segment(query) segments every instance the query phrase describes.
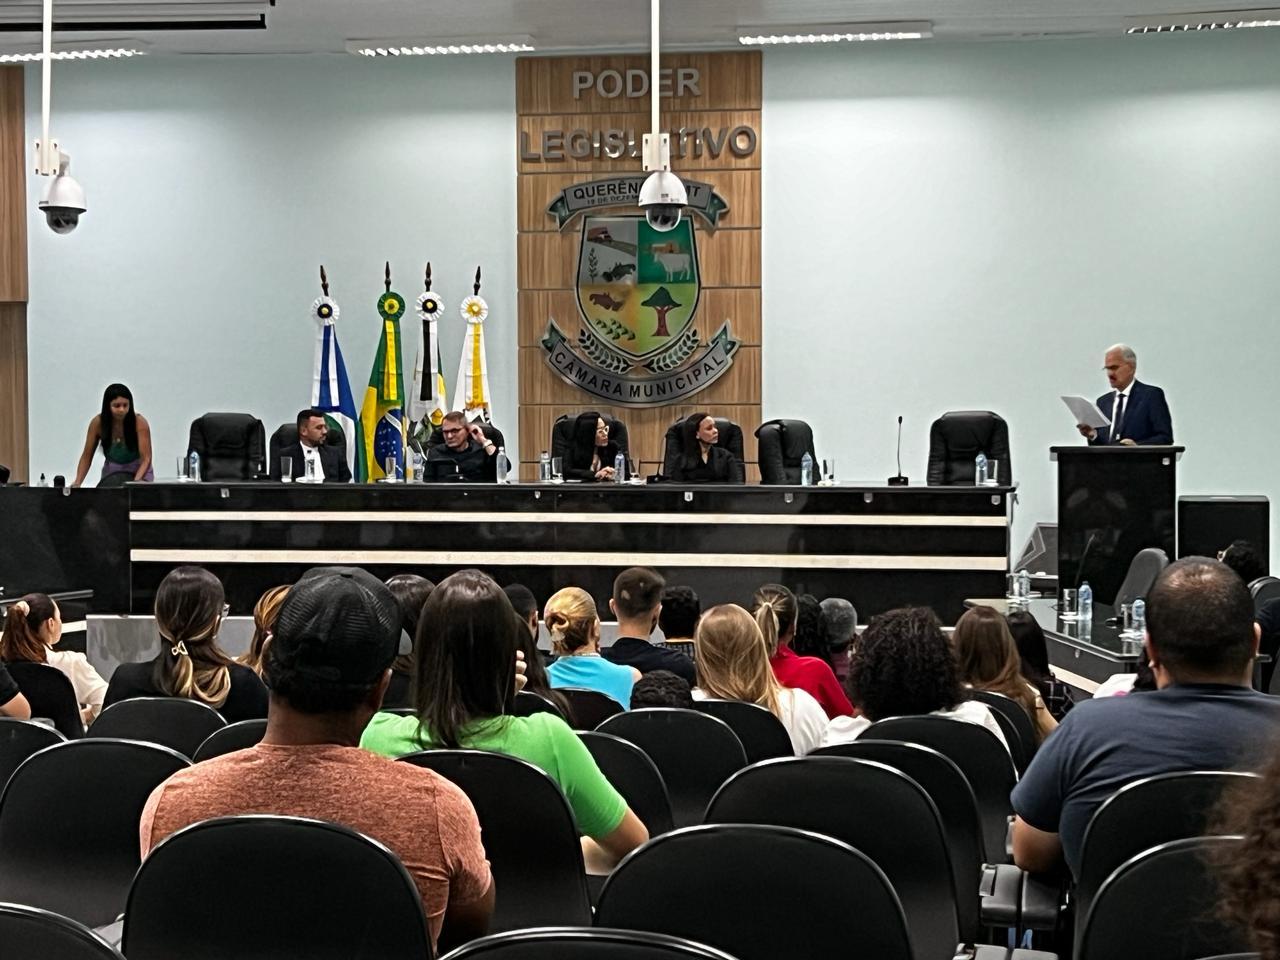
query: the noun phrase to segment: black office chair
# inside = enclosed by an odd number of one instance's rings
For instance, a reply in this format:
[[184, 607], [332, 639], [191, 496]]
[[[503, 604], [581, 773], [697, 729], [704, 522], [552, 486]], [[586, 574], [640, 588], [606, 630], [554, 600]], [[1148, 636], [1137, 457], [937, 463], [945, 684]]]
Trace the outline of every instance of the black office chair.
[[215, 729], [198, 747], [192, 756], [193, 762], [200, 762], [257, 745], [265, 734], [268, 721], [264, 718], [244, 720]]
[[615, 787], [647, 829], [651, 837], [671, 831], [673, 827], [672, 808], [666, 785], [657, 767], [649, 756], [634, 744], [620, 737], [599, 731], [580, 731], [578, 735], [609, 783]]
[[[829, 958], [854, 956], [888, 960], [910, 960], [913, 954], [901, 903], [884, 874], [867, 856], [839, 840], [788, 827], [753, 825], [709, 825], [678, 830], [656, 838], [630, 854], [606, 881], [597, 910], [597, 922], [602, 926], [655, 931], [713, 945], [743, 960], [777, 960], [781, 958]], [[786, 891], [785, 919], [779, 913], [779, 891]]]
[[621, 704], [602, 692], [585, 688], [566, 688], [555, 688], [567, 703], [570, 715], [568, 720], [575, 730], [589, 730], [594, 729], [607, 719], [625, 711]]
[[513, 707], [513, 714], [517, 716], [530, 716], [537, 713], [549, 713], [562, 719], [568, 721], [564, 713], [558, 705], [543, 695], [527, 690], [521, 690], [516, 695]]
[[189, 433], [188, 458], [192, 452], [199, 453], [201, 480], [207, 482], [234, 481], [250, 481], [266, 473], [266, 442], [265, 429], [261, 421], [247, 413], [207, 413], [192, 422]]
[[[556, 457], [568, 457], [572, 444], [574, 425], [579, 414], [562, 414], [553, 423], [551, 439], [551, 456]], [[623, 455], [629, 455], [629, 439], [626, 423], [608, 414], [598, 414], [607, 422], [609, 441], [617, 445]]]
[[873, 723], [860, 738], [897, 740], [931, 747], [951, 759], [965, 775], [976, 798], [982, 827], [985, 862], [996, 864], [1008, 862], [1008, 855], [1005, 847], [1009, 818], [1012, 813], [1010, 794], [1017, 781], [1016, 772], [1009, 752], [993, 733], [979, 725], [948, 717], [920, 716], [889, 718]]
[[973, 485], [975, 478], [975, 459], [980, 452], [985, 453], [988, 459], [998, 461], [996, 480], [1003, 485], [1011, 483], [1012, 475], [1007, 422], [998, 415], [989, 411], [953, 411], [944, 414], [931, 424], [927, 481], [929, 486], [952, 485]]
[[122, 487], [134, 480], [134, 473], [127, 471], [117, 471], [100, 478], [95, 487], [101, 489], [105, 489]]
[[190, 699], [177, 697], [141, 697], [118, 701], [105, 708], [89, 728], [86, 737], [137, 740], [166, 746], [190, 758], [209, 737], [227, 725], [225, 719], [209, 705]]
[[463, 789], [476, 809], [497, 893], [491, 927], [495, 932], [555, 924], [590, 925], [591, 913], [578, 830], [573, 814], [558, 784], [539, 768], [515, 757], [475, 750], [429, 750], [407, 755], [398, 759], [433, 770]]
[[46, 747], [67, 741], [65, 737], [55, 729], [41, 723], [0, 716], [0, 793], [12, 774], [27, 758]]
[[254, 815], [207, 820], [179, 830], [158, 844], [141, 866], [129, 892], [121, 947], [129, 960], [223, 960], [230, 957], [304, 957], [308, 960], [349, 960], [357, 957], [384, 960], [429, 960], [433, 954], [420, 894], [404, 866], [386, 846], [339, 824], [295, 817]]
[[[281, 424], [272, 434], [268, 443], [267, 474], [279, 479], [280, 471], [279, 465], [283, 449], [298, 442], [298, 430], [296, 422]], [[324, 446], [337, 448], [345, 462], [347, 445], [346, 437], [340, 427], [330, 426]]]
[[1000, 725], [1005, 737], [1019, 777], [1024, 773], [1037, 749], [1036, 729], [1031, 717], [1023, 706], [1009, 697], [999, 693], [985, 690], [974, 689], [969, 691], [972, 698], [986, 705]]
[[694, 702], [694, 709], [724, 721], [738, 737], [743, 747], [748, 764], [770, 759], [795, 756], [795, 751], [789, 735], [780, 720], [765, 708], [755, 704], [729, 700], [709, 699]]
[[1076, 879], [1075, 896], [1077, 937], [1081, 933], [1088, 911], [1104, 882], [1124, 863], [1138, 854], [1167, 842], [1206, 835], [1213, 828], [1212, 814], [1224, 790], [1234, 785], [1260, 779], [1257, 774], [1240, 772], [1191, 771], [1149, 776], [1125, 785], [1098, 807], [1087, 825], [1082, 842], [1079, 874]]
[[717, 949], [687, 939], [642, 931], [595, 928], [552, 927], [494, 935], [475, 940], [449, 953], [444, 960], [735, 960], [731, 956]]
[[0, 901], [15, 901], [61, 913], [94, 928], [111, 923], [123, 911], [129, 887], [139, 863], [139, 823], [144, 805], [155, 787], [189, 763], [186, 758], [165, 747], [130, 741], [87, 739], [58, 744], [33, 755], [14, 772], [0, 797]]
[[[739, 424], [726, 418], [713, 417], [718, 433], [716, 446], [728, 449], [740, 463], [745, 463], [743, 432]], [[682, 442], [681, 433], [685, 420], [681, 418], [674, 422], [667, 430], [664, 439], [663, 475], [672, 476], [676, 461], [682, 454]]]
[[1254, 602], [1255, 610], [1259, 609], [1268, 601], [1280, 599], [1280, 578], [1268, 575], [1256, 579], [1249, 584], [1249, 589]]
[[810, 425], [805, 421], [793, 419], [775, 419], [762, 423], [754, 432], [758, 440], [758, 458], [762, 485], [801, 484], [801, 460], [806, 452], [811, 456], [815, 482], [820, 479], [820, 465], [817, 459]]
[[1168, 566], [1169, 561], [1165, 552], [1158, 548], [1144, 548], [1136, 554], [1130, 564], [1125, 577], [1116, 595], [1114, 603], [1117, 611], [1122, 604], [1130, 604], [1140, 598], [1145, 598], [1150, 591], [1160, 573]]
[[122, 955], [108, 943], [86, 926], [74, 920], [56, 913], [33, 907], [10, 903], [0, 903], [0, 940], [6, 956], [17, 958], [46, 958], [50, 960], [123, 960]]
[[1150, 957], [1165, 960], [1191, 960], [1216, 954], [1248, 951], [1247, 933], [1220, 920], [1216, 911], [1219, 893], [1211, 861], [1227, 858], [1245, 842], [1238, 836], [1182, 838], [1144, 851], [1125, 862], [1102, 885], [1092, 903], [1076, 946], [1076, 960], [1131, 960], [1136, 957]]
[[32, 716], [51, 720], [56, 730], [69, 740], [84, 737], [84, 727], [81, 717], [79, 703], [70, 679], [62, 671], [45, 663], [29, 662], [10, 662], [5, 665], [31, 707]]
[[701, 823], [707, 805], [716, 791], [727, 779], [748, 764], [741, 742], [729, 726], [717, 718], [692, 710], [669, 708], [651, 708], [630, 711], [610, 718], [600, 725], [599, 731], [618, 736], [636, 745], [648, 755], [661, 773], [670, 797], [675, 825], [681, 827]]
[[[506, 448], [504, 433], [490, 422], [486, 421], [478, 421], [482, 431], [486, 438], [497, 447]], [[428, 437], [426, 448], [427, 450], [444, 443], [442, 426], [435, 426]]]

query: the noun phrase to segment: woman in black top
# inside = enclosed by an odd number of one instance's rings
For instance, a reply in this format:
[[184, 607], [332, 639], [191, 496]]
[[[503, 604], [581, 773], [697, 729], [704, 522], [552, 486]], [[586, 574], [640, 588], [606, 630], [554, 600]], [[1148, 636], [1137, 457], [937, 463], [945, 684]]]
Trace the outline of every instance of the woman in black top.
[[586, 481], [606, 481], [614, 479], [615, 472], [614, 463], [619, 450], [618, 444], [611, 439], [610, 424], [596, 411], [589, 411], [579, 415], [576, 419], [564, 471], [565, 478]]
[[217, 635], [227, 611], [222, 584], [210, 572], [196, 566], [181, 566], [168, 573], [157, 590], [154, 613], [161, 641], [161, 652], [151, 661], [120, 664], [111, 677], [104, 700], [104, 709], [117, 701], [139, 697], [181, 697], [195, 700], [216, 709], [228, 723], [267, 717], [267, 688], [252, 669], [232, 660], [217, 644]]
[[744, 466], [729, 450], [717, 446], [718, 432], [714, 418], [704, 412], [698, 412], [686, 418], [681, 429], [681, 454], [674, 463], [671, 480], [680, 483], [725, 483], [740, 484], [745, 482]]

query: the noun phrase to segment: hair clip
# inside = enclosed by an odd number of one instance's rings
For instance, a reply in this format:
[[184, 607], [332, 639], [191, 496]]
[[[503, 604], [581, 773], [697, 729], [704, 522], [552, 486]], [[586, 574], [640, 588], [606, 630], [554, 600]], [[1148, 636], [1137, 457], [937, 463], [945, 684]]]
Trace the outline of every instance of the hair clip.
[[176, 656], [180, 655], [189, 656], [188, 651], [183, 641], [180, 641], [171, 648], [171, 655]]

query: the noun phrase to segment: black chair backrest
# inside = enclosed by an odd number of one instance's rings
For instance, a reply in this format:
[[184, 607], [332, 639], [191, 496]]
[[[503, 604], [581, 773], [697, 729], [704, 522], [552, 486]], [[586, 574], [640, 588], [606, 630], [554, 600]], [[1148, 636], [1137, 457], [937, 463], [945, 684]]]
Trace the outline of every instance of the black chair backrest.
[[[907, 960], [913, 956], [902, 907], [885, 874], [865, 855], [839, 840], [792, 828], [760, 825], [709, 825], [678, 830], [653, 839], [627, 856], [606, 881], [597, 909], [597, 922], [602, 926], [648, 930], [687, 938], [723, 949], [741, 960], [777, 960], [781, 958], [865, 957], [880, 960]], [[787, 902], [785, 923], [778, 915], [780, 896]]]
[[65, 737], [55, 729], [41, 723], [13, 718], [0, 717], [0, 792], [16, 768], [30, 756], [46, 747], [66, 741]]
[[889, 718], [873, 723], [860, 738], [897, 740], [931, 747], [951, 759], [965, 775], [975, 796], [982, 826], [983, 848], [987, 862], [996, 864], [1008, 861], [1005, 846], [1008, 818], [1012, 811], [1010, 796], [1017, 779], [1015, 769], [1008, 751], [995, 735], [980, 725], [948, 717], [921, 716]]
[[120, 953], [85, 925], [56, 913], [37, 908], [9, 903], [0, 903], [0, 941], [6, 956], [16, 958], [47, 958], [51, 960], [123, 960]]
[[75, 739], [85, 736], [78, 702], [72, 682], [63, 672], [48, 664], [32, 662], [10, 662], [5, 666], [31, 706], [32, 716], [51, 720], [56, 730], [68, 739]]
[[[745, 462], [743, 434], [739, 424], [726, 418], [713, 417], [718, 431], [717, 446], [727, 449], [741, 462]], [[663, 474], [670, 477], [673, 473], [675, 464], [682, 455], [682, 441], [681, 432], [685, 421], [682, 417], [669, 427], [664, 437]]]
[[121, 948], [131, 960], [212, 960], [233, 957], [305, 957], [309, 960], [337, 960], [358, 957], [385, 960], [428, 960], [433, 955], [420, 894], [404, 866], [387, 847], [342, 825], [294, 817], [256, 815], [205, 820], [175, 832], [155, 847], [139, 870], [129, 894]]
[[198, 762], [252, 747], [259, 743], [266, 732], [267, 720], [264, 718], [244, 720], [218, 728], [199, 745], [192, 758], [194, 762]]
[[595, 928], [553, 927], [493, 935], [473, 941], [451, 952], [447, 960], [735, 960], [731, 956], [717, 949], [686, 939], [641, 931]]
[[758, 459], [762, 484], [768, 485], [797, 484], [801, 483], [801, 461], [806, 452], [812, 457], [815, 483], [819, 478], [820, 466], [817, 460], [811, 427], [806, 421], [793, 419], [774, 419], [761, 424], [755, 432], [758, 442]]
[[616, 735], [640, 747], [653, 761], [661, 773], [670, 797], [675, 825], [681, 827], [701, 823], [707, 805], [716, 791], [731, 776], [746, 765], [746, 757], [741, 742], [729, 726], [717, 718], [691, 710], [671, 708], [652, 708], [629, 711], [610, 718], [600, 725], [599, 730]]
[[17, 901], [62, 913], [94, 928], [113, 922], [123, 910], [130, 883], [139, 863], [139, 823], [146, 800], [157, 785], [189, 764], [186, 758], [165, 747], [129, 741], [86, 739], [52, 745], [29, 758], [13, 773], [0, 796], [0, 901]]
[[1258, 578], [1249, 584], [1250, 593], [1254, 601], [1255, 609], [1260, 608], [1262, 604], [1270, 600], [1280, 599], [1280, 578], [1268, 575]]
[[976, 942], [980, 935], [980, 898], [976, 878], [980, 876], [984, 857], [981, 826], [972, 789], [961, 770], [951, 760], [934, 749], [913, 743], [860, 738], [852, 742], [819, 748], [807, 756], [839, 756], [876, 761], [897, 769], [921, 786], [937, 808], [948, 844], [957, 902], [957, 912], [962, 940], [967, 943]]
[[1257, 774], [1241, 772], [1191, 771], [1164, 774], [1143, 778], [1124, 786], [1099, 806], [1087, 825], [1081, 844], [1080, 872], [1076, 879], [1077, 931], [1102, 884], [1126, 861], [1144, 851], [1171, 841], [1205, 835], [1212, 827], [1211, 815], [1223, 791], [1230, 786], [1258, 779]]
[[543, 695], [527, 690], [521, 690], [516, 695], [513, 710], [515, 716], [528, 716], [538, 713], [549, 713], [569, 722], [558, 705]]
[[554, 924], [590, 925], [591, 913], [578, 830], [570, 807], [558, 784], [542, 770], [518, 758], [476, 750], [430, 750], [406, 755], [399, 760], [431, 769], [455, 783], [468, 795], [477, 812], [486, 853], [491, 864], [497, 899], [491, 927], [494, 932]]
[[746, 702], [716, 699], [695, 701], [694, 709], [724, 721], [740, 739], [748, 764], [769, 759], [794, 756], [795, 752], [790, 737], [781, 721], [764, 707]]
[[1037, 748], [1036, 732], [1034, 722], [1023, 706], [1011, 698], [996, 692], [974, 689], [970, 691], [971, 698], [987, 705], [1003, 731], [1019, 777], [1025, 771]]
[[754, 823], [793, 827], [836, 838], [864, 854], [883, 871], [900, 900], [917, 958], [954, 956], [960, 940], [954, 884], [948, 848], [938, 811], [921, 786], [900, 771], [875, 761], [825, 756], [781, 759], [759, 763], [739, 772], [720, 788], [706, 812], [707, 823]]
[[569, 722], [576, 730], [587, 730], [594, 729], [607, 719], [624, 712], [623, 705], [602, 692], [584, 688], [557, 688], [557, 692], [566, 700], [570, 715]]
[[644, 751], [634, 744], [617, 736], [599, 731], [580, 731], [578, 735], [609, 783], [615, 787], [647, 829], [651, 837], [668, 832], [673, 828], [671, 804], [666, 785], [657, 767]]
[[[568, 457], [573, 441], [573, 431], [578, 414], [563, 414], [553, 423], [551, 441], [551, 456]], [[629, 438], [626, 423], [608, 414], [600, 413], [608, 426], [609, 441], [614, 443], [624, 455], [629, 455]]]
[[202, 743], [227, 724], [224, 718], [210, 706], [190, 699], [175, 697], [141, 697], [119, 701], [108, 706], [90, 726], [87, 736], [91, 738], [109, 738], [138, 740], [168, 747], [192, 758]]
[[[275, 471], [278, 467], [279, 459], [283, 448], [298, 442], [298, 430], [296, 422], [289, 422], [281, 425], [274, 431], [269, 440], [269, 455], [267, 463], [268, 472]], [[346, 438], [342, 430], [331, 425], [324, 446], [337, 448], [344, 458], [346, 454]]]
[[[504, 433], [489, 421], [478, 421], [482, 431], [486, 438], [498, 447], [506, 448]], [[427, 444], [427, 450], [444, 443], [442, 426], [435, 426], [428, 437]]]
[[1247, 951], [1248, 945], [1245, 933], [1224, 923], [1217, 915], [1218, 888], [1210, 860], [1229, 857], [1244, 841], [1237, 836], [1183, 838], [1147, 850], [1126, 861], [1103, 883], [1091, 905], [1076, 946], [1076, 960], [1130, 960], [1135, 957], [1157, 957], [1161, 960], [1192, 960], [1216, 954]]
[[1131, 604], [1137, 599], [1146, 597], [1159, 575], [1168, 565], [1169, 561], [1165, 552], [1159, 548], [1149, 547], [1141, 550], [1136, 554], [1130, 564], [1125, 577], [1116, 595], [1114, 602], [1117, 609], [1123, 604]]
[[929, 486], [948, 485], [972, 485], [975, 479], [975, 460], [979, 452], [984, 452], [989, 459], [999, 460], [996, 478], [1001, 484], [1010, 484], [1012, 476], [1007, 423], [998, 415], [989, 411], [953, 411], [944, 414], [931, 424], [927, 482]]
[[265, 429], [261, 421], [247, 413], [207, 413], [192, 422], [189, 433], [188, 456], [194, 451], [199, 454], [202, 481], [249, 481], [266, 472], [266, 442]]

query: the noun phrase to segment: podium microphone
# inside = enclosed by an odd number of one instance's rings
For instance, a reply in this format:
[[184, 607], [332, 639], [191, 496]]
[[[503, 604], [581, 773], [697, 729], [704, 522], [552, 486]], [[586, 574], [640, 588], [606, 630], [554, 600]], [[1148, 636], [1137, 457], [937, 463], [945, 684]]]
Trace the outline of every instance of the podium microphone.
[[901, 473], [901, 440], [902, 432], [903, 418], [900, 414], [897, 419], [898, 424], [896, 457], [897, 463], [897, 475], [887, 478], [887, 484], [891, 486], [905, 486], [909, 484], [909, 479]]

